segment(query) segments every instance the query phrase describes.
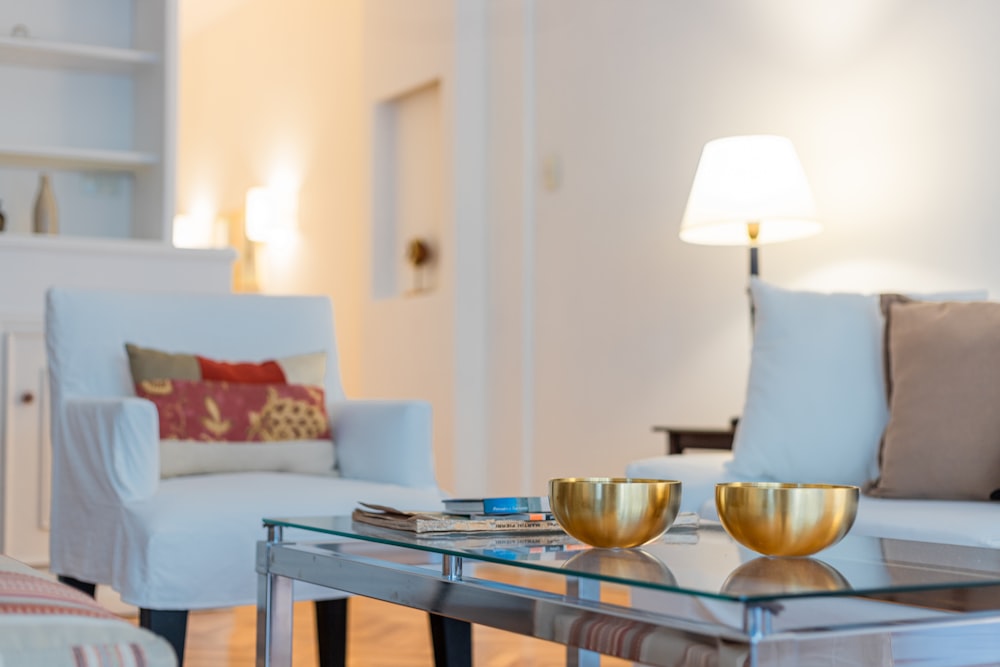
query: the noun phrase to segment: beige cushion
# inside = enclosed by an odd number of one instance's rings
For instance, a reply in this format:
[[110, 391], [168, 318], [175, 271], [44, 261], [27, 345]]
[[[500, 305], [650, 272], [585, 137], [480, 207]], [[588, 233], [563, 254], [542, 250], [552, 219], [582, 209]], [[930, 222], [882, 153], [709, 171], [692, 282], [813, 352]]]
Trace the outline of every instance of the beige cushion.
[[217, 443], [180, 440], [160, 440], [160, 478], [197, 474], [236, 472], [267, 471], [325, 475], [335, 475], [335, 450], [332, 440], [304, 440], [273, 442]]
[[912, 302], [888, 299], [886, 306], [886, 365], [890, 415], [882, 443], [879, 478], [868, 493], [882, 497], [986, 500], [1000, 488], [1000, 302]]
[[[141, 347], [131, 343], [125, 344], [133, 381], [137, 384], [143, 381], [161, 379], [190, 380], [223, 380], [239, 382], [278, 382], [323, 387], [326, 368], [326, 353], [322, 351], [266, 360], [259, 362], [231, 362], [219, 361], [193, 354], [175, 353]], [[269, 365], [273, 366], [280, 377], [239, 379], [241, 373], [259, 373]], [[221, 367], [229, 373], [226, 377], [204, 376], [203, 363], [211, 364], [215, 368]]]

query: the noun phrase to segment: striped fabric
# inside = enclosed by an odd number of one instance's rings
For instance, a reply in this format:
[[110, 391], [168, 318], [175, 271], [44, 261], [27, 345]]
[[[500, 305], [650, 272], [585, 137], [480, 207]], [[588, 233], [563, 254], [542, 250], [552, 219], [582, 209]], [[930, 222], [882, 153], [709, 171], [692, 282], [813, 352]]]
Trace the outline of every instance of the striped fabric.
[[[89, 596], [73, 588], [40, 576], [16, 571], [0, 571], [0, 618], [23, 617], [33, 616], [52, 620], [69, 617], [84, 617], [101, 621], [110, 620], [128, 627], [129, 623], [105, 609]], [[29, 635], [37, 636], [37, 632], [6, 628], [2, 632], [21, 634], [22, 640], [8, 639], [3, 642], [4, 648], [0, 650], [0, 664], [65, 665], [69, 667], [149, 667], [151, 663], [142, 644], [134, 642], [60, 644], [54, 634], [52, 644], [29, 649], [33, 642]]]
[[34, 575], [23, 574], [18, 572], [5, 572], [0, 575], [0, 614], [66, 614], [99, 618], [119, 619], [115, 615], [100, 606], [94, 599], [83, 593], [60, 583]]
[[603, 618], [597, 615], [585, 613], [572, 621], [568, 628], [567, 641], [569, 645], [587, 647], [592, 650], [640, 663], [650, 662], [654, 657], [658, 663], [666, 662], [677, 667], [714, 667], [719, 664], [719, 649], [714, 646], [679, 640], [676, 634], [663, 630], [653, 624], [623, 619]]
[[76, 667], [147, 667], [148, 663], [145, 653], [142, 647], [134, 643], [128, 644], [94, 645], [73, 646], [72, 649]]

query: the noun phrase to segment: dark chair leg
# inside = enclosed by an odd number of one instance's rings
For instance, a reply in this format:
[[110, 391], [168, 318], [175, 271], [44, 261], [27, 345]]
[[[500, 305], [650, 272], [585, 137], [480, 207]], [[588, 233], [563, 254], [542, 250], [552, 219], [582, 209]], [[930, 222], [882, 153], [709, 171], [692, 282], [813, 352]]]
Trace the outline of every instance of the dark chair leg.
[[159, 610], [140, 608], [139, 615], [139, 622], [141, 626], [166, 639], [174, 649], [178, 660], [178, 667], [183, 667], [184, 650], [188, 615], [188, 610]]
[[315, 600], [315, 607], [317, 642], [319, 661], [320, 667], [345, 667], [347, 650], [347, 610], [348, 598], [328, 600]]
[[96, 584], [81, 581], [72, 577], [60, 575], [57, 576], [58, 581], [84, 593], [93, 598], [96, 597]]
[[429, 617], [435, 661], [435, 667], [472, 667], [472, 650], [471, 627], [470, 623], [430, 613]]

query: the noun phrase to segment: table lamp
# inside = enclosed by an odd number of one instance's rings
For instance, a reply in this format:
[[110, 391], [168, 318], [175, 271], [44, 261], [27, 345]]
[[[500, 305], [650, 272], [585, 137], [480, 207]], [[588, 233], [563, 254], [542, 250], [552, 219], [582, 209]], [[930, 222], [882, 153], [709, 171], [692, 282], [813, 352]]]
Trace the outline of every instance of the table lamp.
[[748, 245], [750, 249], [750, 275], [759, 275], [758, 245], [802, 238], [821, 232], [822, 225], [817, 218], [816, 206], [807, 179], [792, 142], [784, 137], [768, 135], [752, 135], [721, 138], [707, 143], [702, 152], [682, 221], [679, 236], [685, 242], [712, 245]]

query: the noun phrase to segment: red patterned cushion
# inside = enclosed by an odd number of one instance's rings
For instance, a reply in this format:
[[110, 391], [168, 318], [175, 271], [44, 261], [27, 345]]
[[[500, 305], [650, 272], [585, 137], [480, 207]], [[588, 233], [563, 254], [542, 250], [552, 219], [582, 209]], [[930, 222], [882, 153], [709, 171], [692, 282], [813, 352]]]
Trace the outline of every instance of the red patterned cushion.
[[147, 380], [136, 384], [137, 395], [150, 400], [156, 405], [160, 423], [160, 439], [183, 440], [249, 442], [326, 439], [331, 437], [323, 388], [311, 386], [282, 384], [253, 384], [207, 381], [173, 380]]
[[277, 361], [265, 361], [260, 363], [242, 362], [230, 362], [218, 361], [197, 355], [195, 356], [201, 371], [201, 379], [206, 380], [246, 383], [277, 384], [287, 384], [288, 381], [282, 368]]

